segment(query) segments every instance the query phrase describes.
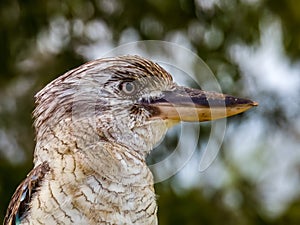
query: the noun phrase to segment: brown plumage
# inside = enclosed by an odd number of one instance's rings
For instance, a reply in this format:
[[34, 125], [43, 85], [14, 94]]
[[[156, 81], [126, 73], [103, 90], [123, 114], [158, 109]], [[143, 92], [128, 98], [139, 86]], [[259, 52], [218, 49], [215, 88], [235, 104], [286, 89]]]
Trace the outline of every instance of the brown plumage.
[[166, 132], [168, 127], [182, 121], [203, 121], [227, 117], [244, 111], [258, 104], [250, 100], [237, 98], [227, 95], [182, 87], [173, 82], [170, 74], [157, 64], [137, 56], [123, 56], [92, 61], [68, 72], [50, 83], [36, 95], [36, 107], [34, 111], [36, 134], [36, 146], [34, 154], [34, 168], [23, 182], [17, 189], [8, 208], [4, 224], [157, 224], [157, 207], [152, 174], [145, 162], [145, 157]]
[[30, 202], [33, 195], [38, 189], [40, 185], [40, 183], [43, 179], [46, 173], [48, 173], [50, 169], [46, 161], [35, 168], [28, 174], [26, 179], [20, 184], [13, 195], [9, 205], [8, 208], [6, 216], [4, 219], [4, 224], [19, 224], [20, 222], [20, 217], [18, 216], [25, 214], [28, 210], [29, 205], [26, 203]]

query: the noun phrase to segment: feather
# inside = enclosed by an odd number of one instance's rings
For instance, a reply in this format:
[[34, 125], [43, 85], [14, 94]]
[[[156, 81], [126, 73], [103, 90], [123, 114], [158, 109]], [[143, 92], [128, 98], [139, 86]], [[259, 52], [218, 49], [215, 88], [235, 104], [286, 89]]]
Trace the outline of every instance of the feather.
[[19, 185], [11, 199], [10, 203], [7, 210], [3, 225], [16, 225], [20, 224], [22, 220], [26, 215], [27, 211], [28, 212], [31, 199], [34, 193], [38, 190], [45, 175], [50, 169], [48, 164], [49, 163], [45, 162], [36, 167], [29, 173], [24, 181]]

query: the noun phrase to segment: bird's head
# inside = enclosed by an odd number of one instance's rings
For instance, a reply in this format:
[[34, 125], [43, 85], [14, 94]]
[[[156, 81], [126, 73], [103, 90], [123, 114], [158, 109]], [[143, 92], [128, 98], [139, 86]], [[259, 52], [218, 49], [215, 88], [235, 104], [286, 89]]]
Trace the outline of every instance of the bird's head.
[[226, 117], [240, 113], [256, 105], [253, 101], [234, 97], [227, 95], [179, 86], [173, 82], [171, 75], [156, 63], [137, 56], [123, 56], [114, 58], [106, 58], [90, 62], [68, 72], [50, 83], [36, 95], [37, 106], [34, 113], [37, 138], [43, 137], [48, 129], [54, 129], [58, 126], [62, 127], [68, 124], [77, 124], [77, 129], [82, 131], [80, 135], [97, 137], [97, 141], [109, 141], [140, 152], [144, 156], [164, 135], [168, 127], [181, 121], [206, 121]]

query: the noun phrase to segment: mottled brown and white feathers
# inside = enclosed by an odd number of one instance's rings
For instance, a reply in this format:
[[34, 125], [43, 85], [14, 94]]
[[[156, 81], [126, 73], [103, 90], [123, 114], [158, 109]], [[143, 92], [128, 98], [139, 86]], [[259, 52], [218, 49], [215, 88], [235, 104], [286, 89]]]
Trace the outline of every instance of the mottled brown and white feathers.
[[[35, 123], [37, 139], [50, 127], [56, 126], [57, 123], [67, 118], [82, 120], [93, 117], [95, 123], [99, 122], [103, 124], [94, 124], [98, 130], [106, 130], [115, 125], [126, 124], [130, 129], [136, 126], [143, 125], [148, 112], [143, 107], [139, 107], [138, 102], [147, 101], [151, 98], [157, 98], [166, 90], [171, 90], [174, 85], [171, 75], [156, 63], [136, 56], [124, 56], [126, 57], [107, 58], [93, 61], [68, 72], [52, 82], [36, 95], [36, 101], [37, 105], [34, 111]], [[126, 93], [123, 86], [129, 83], [135, 85], [134, 93]], [[114, 139], [124, 136], [117, 132], [121, 128], [117, 128], [110, 134], [102, 134], [108, 138], [116, 132], [121, 136], [115, 136]], [[138, 146], [144, 149], [145, 145]]]
[[8, 208], [6, 216], [4, 219], [4, 224], [20, 224], [21, 220], [25, 217], [29, 209], [29, 205], [28, 204], [31, 200], [35, 193], [39, 191], [40, 183], [43, 179], [46, 173], [48, 173], [50, 169], [47, 163], [45, 162], [36, 167], [28, 174], [26, 179], [20, 184], [13, 195], [9, 205]]
[[[135, 56], [102, 59], [90, 62], [68, 72], [49, 84], [36, 95], [36, 108], [34, 112], [36, 135], [36, 146], [34, 154], [35, 170], [45, 163], [49, 164], [50, 172], [45, 176], [41, 176], [36, 194], [28, 199], [26, 211], [21, 217], [20, 224], [149, 224], [156, 224], [156, 206], [152, 175], [145, 162], [145, 156], [162, 137], [167, 129], [165, 125], [159, 121], [146, 121], [151, 112], [135, 103], [149, 101], [149, 99], [159, 97], [164, 90], [171, 90], [174, 84], [170, 75], [158, 65], [148, 60]], [[8, 211], [8, 218], [14, 216], [18, 206], [12, 202]], [[30, 176], [23, 182], [30, 182]], [[6, 220], [6, 224], [12, 224], [10, 220]], [[22, 193], [17, 191], [16, 195]]]
[[137, 56], [123, 56], [92, 61], [68, 72], [50, 83], [36, 95], [36, 108], [33, 113], [35, 120], [34, 124], [36, 131], [36, 145], [34, 153], [34, 168], [25, 180], [19, 187], [13, 197], [8, 209], [4, 224], [46, 224], [144, 224], [153, 225], [157, 224], [157, 211], [156, 198], [153, 185], [153, 176], [146, 164], [145, 157], [166, 132], [168, 127], [182, 121], [194, 122], [212, 120], [237, 114], [257, 105], [256, 102], [227, 95], [179, 86], [173, 82], [170, 74], [157, 64]]

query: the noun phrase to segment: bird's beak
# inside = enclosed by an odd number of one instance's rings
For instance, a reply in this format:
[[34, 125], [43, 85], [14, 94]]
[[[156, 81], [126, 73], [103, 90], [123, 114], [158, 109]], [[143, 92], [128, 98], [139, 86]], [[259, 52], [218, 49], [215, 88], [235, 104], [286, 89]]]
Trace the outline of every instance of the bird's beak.
[[239, 98], [224, 94], [214, 92], [210, 92], [201, 90], [177, 86], [173, 91], [164, 91], [162, 97], [151, 101], [148, 106], [152, 109], [150, 110], [151, 114], [150, 119], [160, 119], [165, 120], [169, 122], [175, 123], [181, 121], [193, 122], [198, 121], [208, 121], [222, 118], [227, 117], [238, 114], [258, 105], [258, 103], [248, 99]]

